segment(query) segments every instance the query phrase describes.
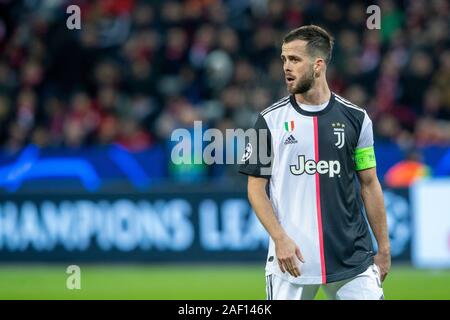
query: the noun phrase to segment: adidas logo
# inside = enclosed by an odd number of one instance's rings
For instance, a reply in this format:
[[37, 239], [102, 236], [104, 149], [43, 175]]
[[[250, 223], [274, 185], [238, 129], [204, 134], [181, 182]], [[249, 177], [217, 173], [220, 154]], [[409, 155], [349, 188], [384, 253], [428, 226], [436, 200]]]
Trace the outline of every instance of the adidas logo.
[[292, 135], [288, 135], [290, 136], [285, 140], [284, 144], [286, 145], [289, 144], [293, 144], [298, 142]]

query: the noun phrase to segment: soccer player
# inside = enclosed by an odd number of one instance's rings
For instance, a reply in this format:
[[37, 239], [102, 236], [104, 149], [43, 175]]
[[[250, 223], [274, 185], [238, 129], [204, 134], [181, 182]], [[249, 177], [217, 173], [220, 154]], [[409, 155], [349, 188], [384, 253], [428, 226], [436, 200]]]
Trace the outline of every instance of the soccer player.
[[[372, 123], [364, 109], [330, 91], [326, 79], [327, 66], [330, 62], [333, 40], [326, 30], [314, 25], [299, 27], [288, 33], [283, 40], [281, 55], [287, 88], [290, 95], [281, 99], [260, 113], [255, 124], [257, 135], [246, 146], [239, 171], [248, 175], [248, 196], [253, 209], [270, 236], [270, 240], [266, 268], [266, 290], [268, 299], [313, 299], [321, 285], [329, 299], [384, 299], [382, 284], [390, 268], [390, 248], [382, 190], [376, 174], [376, 162], [374, 153]], [[368, 220], [378, 244], [378, 250], [375, 255], [368, 226], [360, 208], [362, 198]], [[357, 176], [360, 184], [360, 194], [354, 184]]]

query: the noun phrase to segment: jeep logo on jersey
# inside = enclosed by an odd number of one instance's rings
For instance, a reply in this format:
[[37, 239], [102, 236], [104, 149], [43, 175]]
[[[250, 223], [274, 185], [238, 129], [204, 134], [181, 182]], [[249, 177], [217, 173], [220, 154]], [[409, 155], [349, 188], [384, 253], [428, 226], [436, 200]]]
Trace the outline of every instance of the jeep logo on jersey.
[[336, 160], [332, 161], [332, 160], [329, 161], [321, 160], [316, 163], [314, 160], [305, 160], [305, 155], [299, 155], [298, 158], [298, 164], [294, 165], [290, 165], [290, 170], [292, 174], [296, 175], [300, 175], [306, 173], [312, 175], [316, 173], [323, 174], [328, 174], [330, 178], [334, 177], [336, 175], [340, 174], [341, 168], [340, 162]]
[[332, 123], [333, 128], [333, 132], [337, 137], [337, 141], [335, 144], [336, 147], [340, 149], [344, 146], [345, 142], [345, 131], [344, 133], [345, 124], [337, 123]]

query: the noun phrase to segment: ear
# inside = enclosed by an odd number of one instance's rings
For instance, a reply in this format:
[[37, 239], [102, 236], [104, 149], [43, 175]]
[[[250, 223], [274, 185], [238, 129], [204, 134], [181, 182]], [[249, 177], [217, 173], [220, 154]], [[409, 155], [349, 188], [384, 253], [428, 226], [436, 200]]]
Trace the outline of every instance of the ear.
[[316, 60], [314, 64], [314, 72], [317, 78], [318, 78], [323, 71], [325, 66], [325, 62], [323, 58], [316, 58]]

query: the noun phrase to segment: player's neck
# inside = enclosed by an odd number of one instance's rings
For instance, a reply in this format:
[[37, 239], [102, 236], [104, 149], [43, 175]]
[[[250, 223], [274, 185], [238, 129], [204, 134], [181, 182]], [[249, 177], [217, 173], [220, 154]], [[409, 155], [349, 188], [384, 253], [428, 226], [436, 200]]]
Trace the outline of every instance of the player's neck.
[[319, 105], [324, 103], [328, 101], [331, 97], [331, 92], [326, 81], [322, 81], [324, 82], [319, 82], [312, 88], [305, 93], [303, 94], [295, 94], [295, 98], [299, 103], [311, 105]]

